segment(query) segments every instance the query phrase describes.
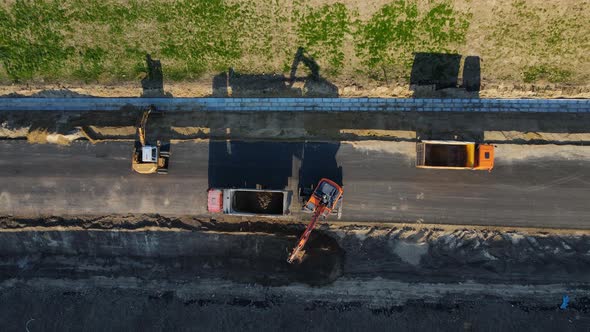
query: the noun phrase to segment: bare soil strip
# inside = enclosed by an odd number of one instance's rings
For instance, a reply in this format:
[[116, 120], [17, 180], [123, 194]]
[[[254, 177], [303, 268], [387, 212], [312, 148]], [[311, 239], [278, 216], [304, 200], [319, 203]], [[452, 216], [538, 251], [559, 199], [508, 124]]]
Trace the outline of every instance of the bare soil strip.
[[[435, 112], [431, 113], [414, 113], [410, 112], [361, 114], [351, 113], [235, 112], [212, 113], [208, 112], [166, 112], [163, 116], [151, 119], [147, 129], [148, 137], [171, 141], [211, 139], [302, 140], [367, 140], [412, 141], [419, 139], [453, 139], [499, 143], [532, 144], [566, 144], [587, 145], [590, 141], [590, 114], [542, 114], [522, 113], [516, 114]], [[116, 140], [134, 140], [135, 126], [142, 110], [125, 109], [118, 112], [46, 112], [0, 112], [0, 139], [26, 139], [32, 143], [49, 143], [66, 144], [77, 139], [87, 139], [93, 142]]]
[[[408, 282], [436, 282], [449, 283], [464, 282], [532, 284], [584, 283], [590, 280], [589, 233], [581, 231], [565, 232], [514, 230], [500, 230], [492, 228], [403, 226], [323, 225], [312, 234], [303, 263], [294, 267], [286, 263], [286, 256], [305, 225], [261, 222], [222, 223], [192, 218], [172, 218], [160, 216], [130, 216], [68, 217], [34, 219], [3, 217], [0, 221], [1, 250], [6, 256], [4, 262], [9, 277], [16, 267], [20, 276], [38, 277], [37, 270], [21, 266], [43, 266], [49, 270], [55, 265], [60, 265], [62, 270], [78, 271], [79, 276], [89, 276], [79, 268], [97, 265], [97, 257], [120, 262], [116, 266], [121, 276], [136, 276], [136, 269], [177, 270], [180, 280], [192, 274], [266, 285], [286, 285], [296, 282], [320, 285], [330, 284], [342, 278], [394, 280]], [[135, 257], [132, 265], [122, 263], [130, 257]]]
[[[0, 217], [0, 318], [8, 330], [34, 329], [53, 330], [75, 329], [94, 330], [140, 328], [147, 330], [199, 328], [231, 331], [242, 325], [246, 331], [265, 329], [300, 330], [355, 330], [371, 328], [388, 328], [462, 331], [480, 330], [489, 328], [575, 331], [589, 327], [590, 295], [587, 282], [590, 278], [590, 232], [511, 229], [481, 227], [330, 224], [322, 226], [312, 234], [303, 263], [293, 266], [286, 263], [288, 253], [304, 225], [263, 222], [244, 222], [224, 223], [190, 217], [174, 218], [154, 215], [33, 217]], [[565, 294], [571, 299], [567, 310], [558, 309]]]

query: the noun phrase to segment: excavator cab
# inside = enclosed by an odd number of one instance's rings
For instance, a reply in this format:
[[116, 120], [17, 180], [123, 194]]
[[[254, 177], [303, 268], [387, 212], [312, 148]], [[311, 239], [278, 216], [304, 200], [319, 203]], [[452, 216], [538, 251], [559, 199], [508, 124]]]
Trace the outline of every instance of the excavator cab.
[[158, 151], [156, 146], [145, 146], [141, 148], [142, 152], [142, 162], [147, 163], [157, 163]]
[[137, 127], [137, 137], [132, 158], [132, 170], [141, 174], [151, 174], [155, 173], [160, 174], [167, 174], [170, 154], [168, 150], [163, 150], [161, 142], [158, 140], [154, 146], [146, 143], [146, 131], [145, 129], [149, 115], [156, 109], [152, 104], [148, 109], [144, 111]]
[[331, 213], [338, 214], [338, 218], [340, 218], [340, 212], [342, 201], [343, 190], [339, 185], [328, 179], [322, 178], [309, 197], [306, 204], [303, 207], [303, 211], [306, 212], [312, 213], [319, 207], [321, 207], [322, 213], [322, 218], [326, 218]]

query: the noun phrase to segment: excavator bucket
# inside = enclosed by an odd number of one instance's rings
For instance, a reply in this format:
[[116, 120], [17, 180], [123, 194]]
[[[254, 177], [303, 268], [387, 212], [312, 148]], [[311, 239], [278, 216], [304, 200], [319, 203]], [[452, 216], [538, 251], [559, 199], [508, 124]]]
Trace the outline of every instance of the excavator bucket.
[[290, 257], [289, 256], [288, 263], [292, 264], [295, 263], [299, 264], [303, 262], [305, 255], [306, 251], [304, 250], [299, 250], [295, 253], [293, 253]]

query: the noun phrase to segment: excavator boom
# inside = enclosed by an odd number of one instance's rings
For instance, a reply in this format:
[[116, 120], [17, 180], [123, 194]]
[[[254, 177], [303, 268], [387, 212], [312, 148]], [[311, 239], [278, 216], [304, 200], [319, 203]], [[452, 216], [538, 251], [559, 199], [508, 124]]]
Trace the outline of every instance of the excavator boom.
[[143, 114], [139, 124], [137, 128], [138, 128], [138, 138], [142, 147], [146, 145], [145, 136], [145, 130], [147, 121], [150, 114], [152, 110], [152, 107], [149, 107]]

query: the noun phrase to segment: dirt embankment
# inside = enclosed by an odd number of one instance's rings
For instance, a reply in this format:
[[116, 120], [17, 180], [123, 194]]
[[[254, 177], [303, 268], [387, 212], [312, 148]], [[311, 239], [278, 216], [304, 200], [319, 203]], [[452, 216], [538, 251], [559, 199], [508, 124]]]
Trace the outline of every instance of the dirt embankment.
[[[114, 329], [179, 330], [199, 327], [204, 329], [233, 330], [239, 325], [245, 330], [276, 329], [288, 330], [315, 329], [359, 330], [373, 328], [466, 331], [487, 329], [526, 330], [580, 330], [589, 326], [590, 294], [587, 287], [590, 279], [590, 233], [582, 231], [543, 231], [519, 229], [496, 229], [480, 227], [377, 225], [324, 225], [312, 234], [304, 261], [299, 266], [286, 264], [286, 258], [304, 225], [260, 222], [223, 223], [189, 217], [171, 218], [155, 215], [126, 215], [32, 218], [0, 217], [0, 317], [8, 330], [30, 329], [56, 330], [73, 329], [95, 330]], [[570, 296], [568, 310], [559, 310], [563, 295]]]
[[[189, 331], [197, 329], [203, 331], [235, 331], [237, 326], [242, 331], [280, 330], [285, 331], [355, 331], [378, 330], [413, 331], [585, 331], [590, 324], [590, 300], [582, 299], [571, 303], [567, 310], [559, 310], [560, 296], [553, 297], [553, 303], [543, 303], [520, 294], [519, 299], [509, 300], [488, 296], [448, 294], [434, 303], [416, 299], [399, 305], [370, 306], [370, 301], [360, 297], [352, 301], [343, 301], [326, 295], [323, 300], [312, 296], [288, 295], [273, 289], [255, 289], [259, 296], [249, 296], [241, 294], [247, 286], [231, 284], [223, 285], [202, 280], [197, 282], [202, 292], [192, 294], [186, 291], [188, 286], [159, 284], [154, 288], [140, 281], [135, 288], [121, 288], [120, 284], [129, 284], [128, 280], [113, 279], [110, 285], [103, 284], [106, 280], [89, 279], [78, 282], [41, 280], [0, 284], [0, 318], [6, 331], [59, 331], [74, 330], [97, 331], [127, 331], [131, 330], [154, 331]], [[355, 284], [350, 289], [358, 289], [361, 285]], [[412, 291], [406, 286], [404, 293]]]
[[[133, 269], [123, 264], [111, 266], [125, 276], [135, 275], [135, 269], [159, 266], [173, 268], [181, 280], [192, 273], [227, 278], [233, 281], [278, 284], [301, 282], [316, 284], [328, 284], [342, 278], [401, 280], [409, 282], [447, 282], [468, 281], [524, 284], [583, 283], [590, 279], [590, 233], [571, 231], [551, 232], [513, 229], [473, 228], [444, 228], [404, 226], [324, 225], [314, 232], [308, 244], [304, 263], [295, 267], [286, 264], [287, 256], [303, 229], [303, 225], [262, 222], [221, 223], [191, 218], [170, 218], [159, 216], [131, 216], [119, 216], [30, 219], [7, 217], [0, 219], [2, 252], [12, 255], [4, 263], [19, 265], [18, 260], [26, 256], [27, 265], [49, 266], [62, 263], [64, 269], [79, 268], [81, 262], [85, 266], [93, 266], [95, 257], [123, 262], [130, 256], [136, 257]], [[175, 261], [174, 257], [183, 257], [182, 262]], [[27, 275], [27, 269], [21, 269], [20, 274]]]
[[[409, 84], [400, 82], [393, 82], [386, 84], [358, 77], [354, 80], [345, 79], [332, 81], [327, 84], [317, 83], [309, 79], [296, 83], [290, 90], [284, 83], [277, 86], [274, 75], [267, 79], [263, 77], [257, 77], [255, 82], [239, 83], [237, 87], [227, 86], [213, 87], [212, 81], [215, 76], [211, 76], [189, 82], [165, 82], [165, 96], [184, 97], [261, 97], [332, 97], [336, 96], [346, 98], [362, 97], [383, 98], [408, 98], [417, 94]], [[88, 84], [54, 84], [0, 85], [0, 97], [72, 98], [87, 97], [100, 97], [104, 98], [123, 97], [141, 97], [144, 92], [139, 83], [123, 83], [112, 85]], [[558, 84], [545, 82], [536, 84], [517, 83], [502, 81], [491, 81], [483, 79], [479, 93], [479, 97], [484, 98], [590, 98], [590, 85]], [[465, 89], [455, 88], [421, 91], [419, 96], [435, 98], [468, 98], [473, 97]], [[305, 89], [298, 87], [305, 84]], [[229, 90], [234, 93], [228, 95]]]

